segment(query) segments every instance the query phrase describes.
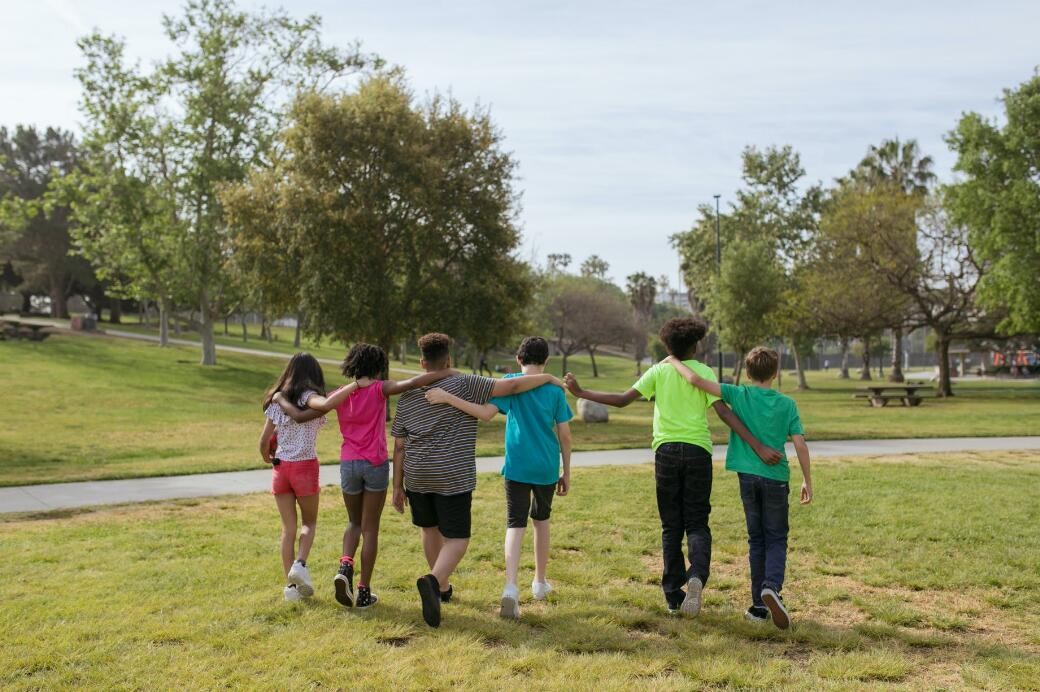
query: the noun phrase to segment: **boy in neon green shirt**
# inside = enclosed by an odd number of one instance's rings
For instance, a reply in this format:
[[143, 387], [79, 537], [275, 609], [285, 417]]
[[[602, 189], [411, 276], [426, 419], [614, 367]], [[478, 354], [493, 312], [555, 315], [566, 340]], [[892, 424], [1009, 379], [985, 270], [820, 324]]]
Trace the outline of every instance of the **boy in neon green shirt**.
[[[640, 398], [654, 400], [653, 439], [657, 501], [662, 527], [663, 574], [661, 584], [670, 613], [697, 616], [701, 606], [701, 592], [710, 572], [711, 532], [708, 524], [712, 478], [712, 444], [706, 417], [709, 407], [754, 450], [765, 459], [780, 459], [780, 452], [762, 445], [718, 397], [689, 387], [676, 370], [666, 364], [655, 364], [627, 391], [616, 394], [583, 390], [571, 372], [564, 377], [569, 390], [577, 397], [621, 408]], [[711, 370], [694, 359], [698, 344], [708, 330], [703, 320], [689, 317], [671, 319], [663, 325], [659, 337], [670, 353], [707, 378], [715, 379]], [[688, 567], [681, 546], [686, 535], [689, 563]]]
[[[738, 474], [748, 533], [752, 604], [744, 616], [751, 621], [763, 622], [771, 616], [774, 624], [783, 630], [790, 626], [790, 617], [780, 595], [785, 573], [788, 532], [788, 502], [790, 470], [786, 456], [773, 463], [763, 462], [744, 441], [731, 435], [725, 467]], [[671, 356], [666, 361], [692, 385], [707, 396], [721, 397], [759, 440], [773, 448], [782, 449], [789, 435], [796, 450], [803, 477], [800, 498], [802, 505], [812, 501], [810, 460], [796, 403], [790, 398], [771, 388], [779, 366], [778, 354], [771, 349], [758, 346], [747, 355], [744, 365], [752, 384], [739, 386], [719, 384]]]

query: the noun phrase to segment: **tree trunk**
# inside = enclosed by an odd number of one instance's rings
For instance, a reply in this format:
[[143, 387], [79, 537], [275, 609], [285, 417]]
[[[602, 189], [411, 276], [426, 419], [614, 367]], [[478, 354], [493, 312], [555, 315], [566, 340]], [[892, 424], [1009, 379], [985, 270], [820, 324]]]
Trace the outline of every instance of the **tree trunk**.
[[637, 378], [641, 376], [641, 359], [638, 354], [635, 356], [636, 370], [635, 374]]
[[203, 291], [200, 303], [201, 320], [200, 327], [200, 336], [202, 349], [200, 364], [205, 366], [216, 365], [217, 361], [215, 343], [212, 309], [207, 291]]
[[32, 295], [29, 291], [26, 291], [21, 292], [22, 300], [22, 305], [21, 314], [26, 315], [30, 314], [32, 309], [31, 299]]
[[953, 396], [951, 381], [949, 362], [949, 355], [950, 341], [948, 337], [937, 333], [937, 348], [939, 355], [939, 378], [937, 396], [942, 397], [949, 397]]
[[[159, 345], [161, 348], [169, 346], [169, 318], [170, 314], [169, 305], [169, 299], [165, 297], [160, 297], [159, 306]], [[146, 315], [148, 309], [146, 304], [145, 309]]]
[[901, 326], [893, 330], [892, 337], [892, 355], [889, 376], [889, 381], [896, 382], [904, 382], [905, 378], [902, 367], [903, 353], [903, 330]]
[[224, 335], [225, 337], [229, 336], [229, 325], [230, 315], [225, 315], [223, 322], [224, 322]]
[[110, 311], [109, 322], [112, 324], [121, 324], [122, 312], [122, 301], [118, 298], [109, 298], [109, 307]]
[[567, 373], [567, 369], [568, 355], [566, 351], [562, 351], [562, 360], [561, 377]]
[[598, 378], [598, 369], [595, 357], [595, 348], [591, 348], [587, 349], [589, 353], [591, 361], [593, 373], [593, 378]]
[[794, 358], [797, 380], [797, 391], [804, 391], [810, 389], [806, 379], [805, 372], [803, 368], [802, 361], [796, 344], [792, 344], [792, 353]]
[[776, 375], [777, 383], [776, 382], [778, 391], [782, 386], [782, 379], [783, 363], [784, 349], [782, 343], [778, 352], [778, 360], [777, 377]]
[[848, 338], [843, 338], [840, 340], [841, 348], [841, 361], [839, 371], [839, 379], [850, 379], [849, 364], [849, 342]]
[[863, 338], [863, 363], [859, 379], [862, 381], [871, 381], [872, 379], [870, 368], [870, 342], [869, 338]]
[[299, 349], [301, 346], [301, 332], [302, 328], [303, 312], [298, 312], [296, 316], [296, 326], [294, 336], [294, 340], [293, 344], [294, 348]]
[[64, 291], [62, 287], [52, 288], [50, 292], [51, 304], [51, 318], [64, 319], [68, 318], [67, 301]]
[[740, 385], [743, 368], [743, 364], [742, 359], [738, 358], [736, 366], [734, 370], [734, 385]]
[[245, 312], [240, 316], [242, 331], [242, 340], [244, 343], [248, 342], [248, 331]]

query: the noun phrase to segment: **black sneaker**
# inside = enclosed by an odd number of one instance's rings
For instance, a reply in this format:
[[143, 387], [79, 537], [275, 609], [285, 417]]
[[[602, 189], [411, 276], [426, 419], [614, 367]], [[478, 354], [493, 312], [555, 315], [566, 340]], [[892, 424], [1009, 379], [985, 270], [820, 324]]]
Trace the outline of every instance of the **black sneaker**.
[[345, 607], [353, 607], [355, 597], [353, 585], [353, 565], [346, 562], [342, 562], [338, 572], [334, 578], [335, 597], [338, 602]]
[[440, 592], [440, 599], [442, 603], [450, 602], [453, 594], [453, 587], [450, 583], [448, 589]]
[[439, 585], [437, 579], [431, 573], [417, 579], [416, 585], [421, 598], [423, 619], [430, 627], [439, 627], [441, 620], [441, 603]]
[[780, 629], [788, 629], [791, 623], [789, 614], [779, 594], [772, 588], [767, 587], [762, 589], [761, 596], [764, 604], [771, 614], [773, 623]]
[[770, 616], [769, 610], [764, 606], [754, 606], [749, 607], [745, 613], [745, 619], [751, 622], [759, 623], [766, 622]]
[[357, 599], [354, 607], [360, 609], [364, 609], [374, 605], [378, 602], [377, 596], [372, 593], [369, 587], [365, 586], [359, 586], [357, 590]]

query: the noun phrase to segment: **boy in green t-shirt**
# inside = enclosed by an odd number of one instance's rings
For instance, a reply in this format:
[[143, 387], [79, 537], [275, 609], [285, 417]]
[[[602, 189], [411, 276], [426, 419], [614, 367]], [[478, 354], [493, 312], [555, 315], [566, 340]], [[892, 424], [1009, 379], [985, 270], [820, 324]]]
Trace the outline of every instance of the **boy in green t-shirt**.
[[[708, 523], [712, 480], [712, 444], [706, 416], [709, 407], [763, 459], [778, 461], [782, 454], [761, 444], [719, 398], [689, 387], [675, 369], [665, 364], [655, 364], [631, 388], [618, 394], [583, 390], [571, 372], [564, 376], [568, 389], [577, 397], [621, 408], [640, 398], [654, 400], [653, 441], [657, 503], [662, 526], [663, 575], [661, 583], [670, 613], [697, 616], [701, 606], [701, 591], [709, 576], [712, 538]], [[685, 317], [668, 320], [662, 327], [659, 337], [670, 353], [707, 378], [714, 378], [710, 368], [694, 360], [698, 344], [707, 332], [707, 325], [700, 319]], [[689, 567], [683, 554], [683, 535], [687, 542]]]
[[[779, 629], [790, 627], [790, 618], [780, 595], [785, 575], [788, 529], [789, 466], [785, 455], [777, 462], [764, 462], [740, 439], [731, 435], [726, 460], [726, 468], [738, 474], [748, 533], [752, 604], [744, 616], [750, 621], [763, 622], [770, 616]], [[783, 449], [789, 435], [796, 450], [803, 477], [800, 498], [802, 505], [812, 501], [810, 460], [796, 403], [790, 398], [771, 388], [779, 367], [778, 354], [771, 349], [758, 346], [745, 357], [745, 366], [751, 385], [718, 384], [713, 378], [706, 378], [672, 356], [666, 359], [689, 383], [707, 395], [722, 398], [756, 438], [773, 448]]]

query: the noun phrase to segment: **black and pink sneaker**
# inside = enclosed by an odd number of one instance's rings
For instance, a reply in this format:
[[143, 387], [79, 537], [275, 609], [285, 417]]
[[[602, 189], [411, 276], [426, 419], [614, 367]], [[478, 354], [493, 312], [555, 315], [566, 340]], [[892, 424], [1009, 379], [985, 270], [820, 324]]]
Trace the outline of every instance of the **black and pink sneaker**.
[[340, 568], [334, 578], [335, 598], [344, 607], [353, 607], [355, 597], [353, 585], [353, 564], [341, 560]]

